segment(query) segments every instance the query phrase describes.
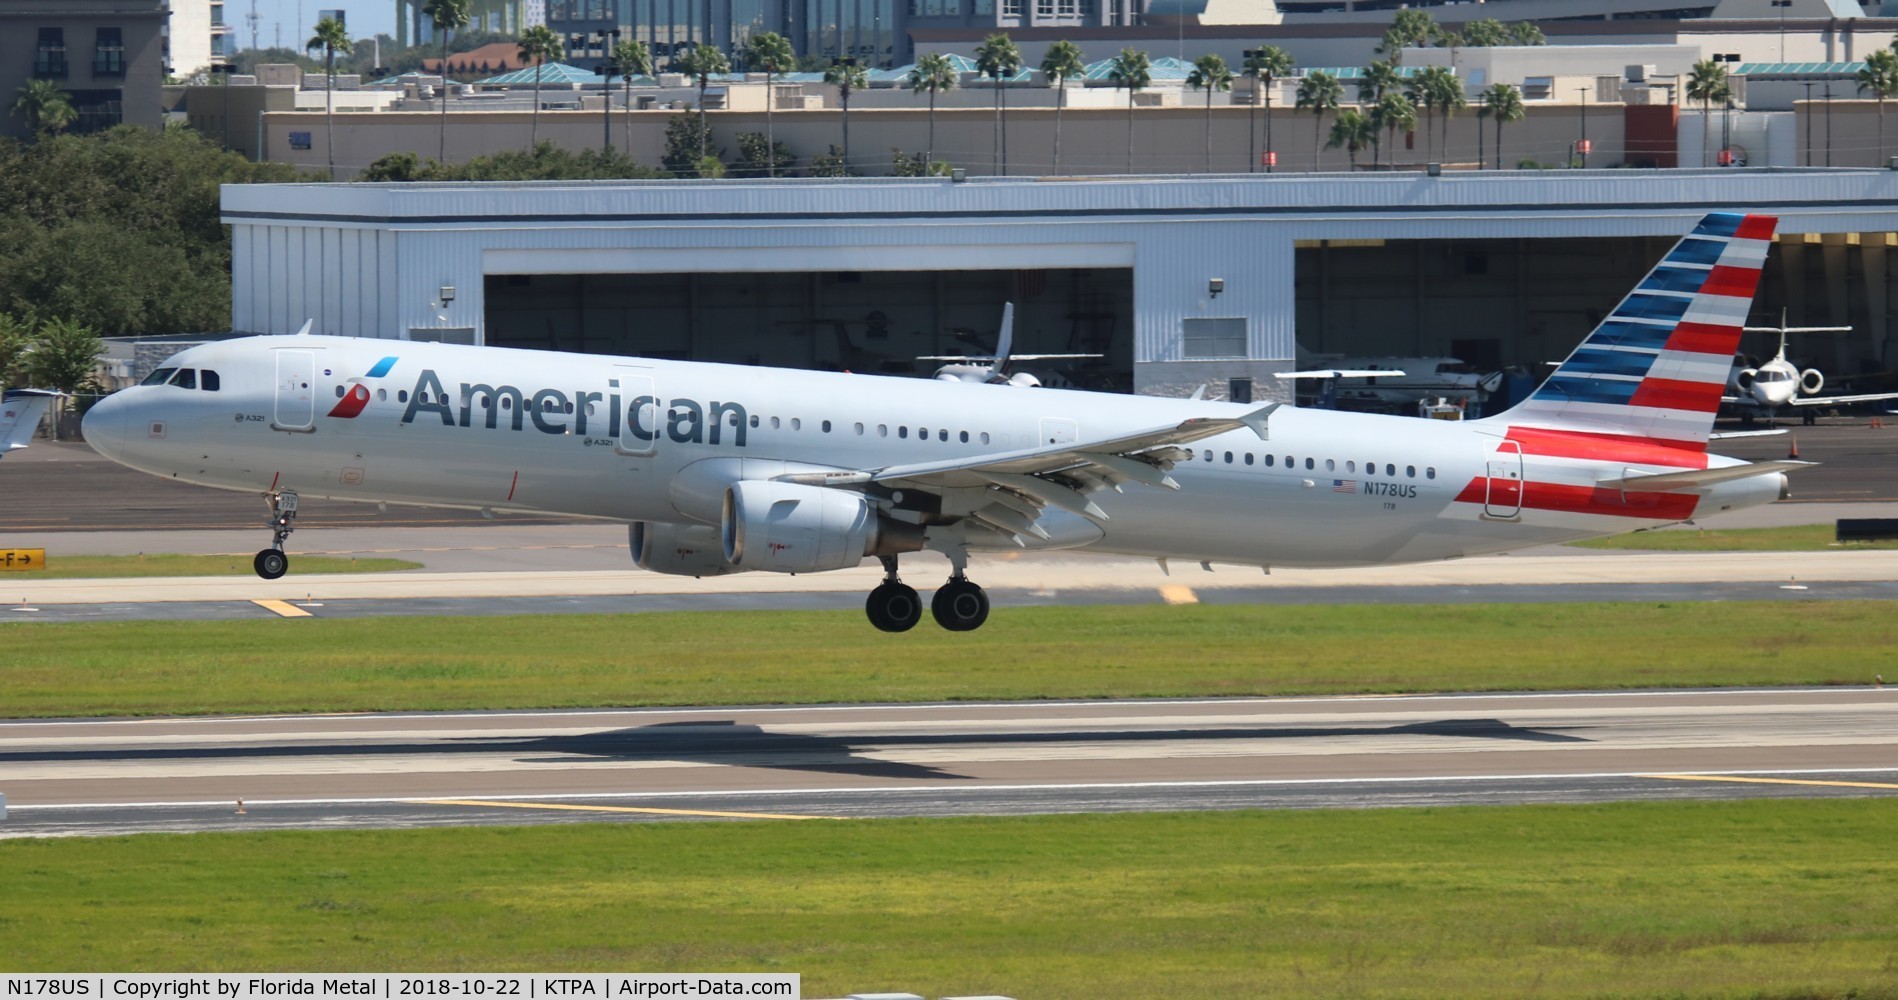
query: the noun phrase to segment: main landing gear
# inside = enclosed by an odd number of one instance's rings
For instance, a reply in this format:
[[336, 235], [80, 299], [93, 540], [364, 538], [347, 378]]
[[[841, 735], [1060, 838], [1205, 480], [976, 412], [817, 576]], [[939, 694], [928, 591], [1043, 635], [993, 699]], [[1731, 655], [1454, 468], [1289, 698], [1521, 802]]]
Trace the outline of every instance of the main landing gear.
[[[922, 616], [922, 603], [917, 590], [899, 581], [896, 556], [885, 556], [881, 560], [886, 572], [884, 582], [872, 591], [866, 602], [866, 613], [874, 627], [886, 632], [904, 632], [914, 627]], [[936, 591], [930, 605], [933, 616], [939, 625], [948, 631], [970, 631], [980, 627], [989, 614], [990, 603], [984, 589], [964, 576], [965, 563], [958, 562], [950, 579]]]
[[294, 529], [294, 522], [298, 508], [298, 498], [294, 492], [285, 491], [269, 495], [271, 511], [269, 522], [273, 535], [272, 546], [258, 552], [252, 561], [255, 571], [262, 579], [273, 580], [284, 576], [288, 567], [287, 557], [283, 550], [285, 541]]

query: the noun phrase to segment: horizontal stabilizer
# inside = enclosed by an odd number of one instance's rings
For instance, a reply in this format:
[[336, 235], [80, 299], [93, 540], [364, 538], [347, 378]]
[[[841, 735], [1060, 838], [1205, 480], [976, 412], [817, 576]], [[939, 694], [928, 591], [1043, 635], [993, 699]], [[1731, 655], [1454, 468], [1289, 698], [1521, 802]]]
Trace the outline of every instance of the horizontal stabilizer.
[[1823, 396], [1801, 397], [1789, 400], [1789, 404], [1795, 406], [1819, 406], [1892, 400], [1898, 400], [1898, 393], [1884, 393], [1832, 396]]
[[1644, 492], [1687, 492], [1725, 482], [1813, 466], [1818, 463], [1787, 460], [1752, 463], [1735, 466], [1646, 475], [1637, 475], [1599, 482], [1601, 488], [1619, 490], [1634, 490]]

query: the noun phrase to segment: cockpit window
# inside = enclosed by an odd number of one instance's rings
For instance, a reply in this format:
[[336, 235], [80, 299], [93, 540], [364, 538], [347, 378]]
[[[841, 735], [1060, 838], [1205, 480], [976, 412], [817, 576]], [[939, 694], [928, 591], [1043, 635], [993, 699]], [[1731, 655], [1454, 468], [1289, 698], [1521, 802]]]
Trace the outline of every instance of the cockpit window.
[[143, 380], [140, 384], [145, 386], [158, 385], [164, 384], [178, 369], [164, 366], [155, 370]]
[[196, 369], [179, 369], [170, 381], [171, 385], [185, 389], [193, 389], [197, 388]]
[[213, 370], [205, 369], [200, 371], [200, 389], [207, 391], [220, 391], [220, 376]]

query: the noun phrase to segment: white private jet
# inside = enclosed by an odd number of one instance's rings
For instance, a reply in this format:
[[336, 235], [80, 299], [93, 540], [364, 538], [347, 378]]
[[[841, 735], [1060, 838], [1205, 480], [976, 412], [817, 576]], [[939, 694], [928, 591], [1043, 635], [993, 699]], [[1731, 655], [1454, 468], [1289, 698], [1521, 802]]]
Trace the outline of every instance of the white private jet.
[[1484, 373], [1455, 357], [1347, 357], [1340, 355], [1312, 355], [1299, 346], [1296, 357], [1302, 370], [1277, 376], [1281, 378], [1332, 380], [1320, 383], [1330, 402], [1322, 401], [1317, 405], [1355, 404], [1359, 407], [1412, 414], [1419, 400], [1441, 398], [1478, 404], [1501, 385], [1505, 374], [1499, 371]]
[[1099, 358], [1100, 354], [1012, 354], [1013, 303], [1005, 303], [995, 355], [918, 356], [918, 360], [951, 362], [938, 368], [933, 377], [938, 380], [987, 384], [1003, 384], [1021, 387], [1041, 387], [1040, 379], [1026, 372], [1008, 373], [1007, 368], [1011, 361]]
[[260, 576], [280, 577], [300, 497], [567, 514], [628, 522], [634, 562], [654, 572], [700, 576], [752, 571], [803, 573], [850, 568], [874, 556], [887, 573], [865, 605], [873, 625], [888, 632], [912, 628], [924, 603], [897, 575], [899, 555], [928, 549], [946, 554], [953, 573], [929, 603], [937, 623], [950, 630], [974, 630], [989, 616], [988, 595], [964, 574], [974, 551], [1070, 548], [1266, 567], [1379, 565], [1446, 559], [1623, 532], [1771, 502], [1785, 494], [1791, 461], [1751, 463], [1707, 453], [1708, 435], [1776, 219], [1713, 213], [1684, 238], [1542, 387], [1509, 412], [1467, 423], [1181, 399], [867, 377], [844, 374], [341, 337], [266, 336], [196, 346], [169, 359], [142, 384], [100, 401], [85, 418], [86, 438], [108, 458], [168, 478], [261, 494], [271, 503], [273, 543], [254, 560]]
[[1783, 405], [1798, 408], [1891, 400], [1898, 399], [1898, 392], [1847, 395], [1817, 396], [1826, 383], [1823, 374], [1815, 368], [1799, 369], [1785, 357], [1788, 334], [1850, 332], [1851, 327], [1789, 327], [1782, 324], [1777, 327], [1744, 327], [1745, 332], [1774, 333], [1779, 337], [1778, 351], [1772, 359], [1755, 367], [1742, 355], [1736, 354], [1728, 377], [1727, 394], [1722, 397], [1722, 403], [1739, 407], [1749, 420], [1759, 411], [1772, 415]]
[[0, 459], [9, 451], [27, 448], [45, 412], [52, 402], [64, 394], [58, 392], [34, 389], [6, 389], [0, 396]]

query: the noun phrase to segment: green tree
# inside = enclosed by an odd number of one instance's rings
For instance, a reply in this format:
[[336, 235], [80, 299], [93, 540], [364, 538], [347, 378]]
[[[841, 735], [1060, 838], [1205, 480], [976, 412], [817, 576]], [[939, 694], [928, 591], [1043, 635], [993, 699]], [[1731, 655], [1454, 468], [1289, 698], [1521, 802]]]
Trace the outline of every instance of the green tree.
[[1434, 36], [1435, 25], [1430, 15], [1423, 10], [1408, 8], [1398, 10], [1392, 22], [1375, 51], [1394, 64], [1401, 64], [1402, 48], [1422, 45]]
[[1443, 155], [1441, 150], [1432, 150], [1430, 128], [1439, 110], [1443, 113], [1446, 130], [1448, 117], [1456, 109], [1467, 105], [1460, 80], [1446, 67], [1429, 66], [1421, 68], [1406, 81], [1406, 96], [1425, 112], [1426, 150], [1427, 160], [1436, 161]]
[[929, 95], [928, 147], [924, 159], [925, 164], [935, 163], [934, 148], [936, 99], [939, 93], [954, 90], [958, 82], [958, 74], [946, 56], [931, 52], [918, 58], [907, 78], [907, 85], [913, 92], [926, 90]]
[[1124, 48], [1111, 62], [1109, 77], [1117, 89], [1124, 88], [1128, 91], [1127, 173], [1133, 173], [1134, 135], [1133, 130], [1135, 93], [1151, 83], [1151, 60], [1146, 52], [1131, 48]]
[[[1287, 50], [1274, 46], [1267, 46], [1261, 49], [1248, 51], [1243, 66], [1245, 74], [1252, 77], [1262, 94], [1265, 110], [1267, 151], [1273, 152], [1271, 100], [1275, 81], [1290, 74], [1294, 67], [1294, 62]], [[1260, 158], [1256, 143], [1256, 131], [1249, 128], [1252, 166], [1255, 171]], [[1267, 163], [1267, 172], [1274, 172], [1275, 164]], [[1253, 119], [1249, 114], [1249, 124]]]
[[[776, 74], [795, 70], [798, 61], [789, 41], [778, 33], [767, 31], [750, 35], [746, 41], [745, 54], [748, 68], [753, 71], [763, 71], [766, 75], [766, 108], [767, 128], [764, 149], [776, 149], [773, 121], [773, 110], [775, 102], [774, 79]], [[767, 177], [776, 178], [777, 157], [774, 155], [766, 158]], [[741, 137], [741, 151], [745, 146]]]
[[732, 168], [727, 171], [727, 176], [752, 178], [761, 177], [777, 177], [779, 171], [789, 172], [797, 161], [784, 144], [771, 142], [767, 134], [759, 133], [739, 133], [738, 138], [739, 156]]
[[1082, 50], [1071, 41], [1059, 40], [1049, 45], [1039, 68], [1051, 84], [1057, 88], [1057, 96], [1053, 156], [1053, 172], [1058, 176], [1061, 172], [1060, 166], [1062, 127], [1062, 112], [1065, 102], [1065, 85], [1071, 79], [1083, 77], [1086, 69]]
[[836, 178], [851, 176], [846, 158], [837, 146], [831, 145], [827, 154], [819, 154], [812, 157], [806, 174], [811, 177]]
[[1708, 152], [1710, 141], [1710, 109], [1712, 103], [1725, 101], [1730, 94], [1725, 64], [1706, 59], [1694, 64], [1689, 73], [1685, 89], [1688, 99], [1700, 101], [1703, 106], [1703, 122], [1702, 167], [1709, 166]]
[[1512, 44], [1519, 46], [1542, 46], [1547, 44], [1544, 34], [1534, 22], [1528, 21], [1513, 22], [1509, 27]]
[[714, 153], [700, 153], [708, 148], [707, 128], [703, 115], [679, 114], [668, 119], [665, 135], [665, 146], [661, 163], [673, 177], [686, 178], [707, 176], [704, 172], [706, 160], [722, 160], [725, 151], [721, 148]]
[[326, 155], [329, 179], [335, 180], [333, 140], [333, 104], [334, 60], [337, 53], [350, 53], [353, 44], [343, 24], [326, 16], [317, 23], [314, 34], [306, 43], [306, 51], [320, 47], [324, 50]]
[[1310, 109], [1314, 115], [1314, 150], [1313, 169], [1318, 171], [1323, 118], [1326, 112], [1340, 108], [1343, 92], [1342, 85], [1336, 77], [1322, 71], [1312, 71], [1301, 82], [1297, 92], [1296, 107], [1300, 109]]
[[1484, 18], [1465, 24], [1463, 32], [1466, 46], [1475, 47], [1492, 47], [1509, 45], [1512, 40], [1509, 28], [1500, 20], [1493, 18]]
[[99, 391], [98, 364], [106, 352], [105, 346], [95, 330], [81, 322], [61, 317], [41, 319], [26, 365], [29, 380], [35, 387], [54, 389], [69, 393], [90, 393]]
[[[850, 97], [855, 91], [868, 86], [868, 72], [855, 58], [836, 59], [824, 72], [825, 81], [838, 87], [842, 110], [842, 148], [840, 152], [834, 152], [842, 161], [844, 172], [828, 176], [847, 176], [849, 160], [849, 113]], [[813, 158], [813, 174], [815, 171], [817, 158]]]
[[1446, 67], [1427, 67], [1421, 72], [1429, 78], [1429, 85], [1436, 108], [1440, 112], [1438, 154], [1440, 158], [1448, 159], [1447, 138], [1449, 123], [1457, 111], [1464, 109], [1469, 105], [1462, 79], [1451, 69]]
[[440, 65], [442, 85], [440, 116], [440, 132], [437, 160], [446, 163], [445, 147], [446, 114], [449, 80], [447, 73], [450, 35], [468, 24], [470, 19], [470, 0], [425, 0], [422, 11], [425, 16], [429, 17], [437, 35], [441, 40], [441, 61]]
[[534, 104], [530, 137], [530, 148], [538, 147], [538, 117], [542, 102], [540, 83], [544, 64], [549, 61], [558, 61], [565, 57], [561, 38], [545, 25], [536, 25], [523, 32], [518, 42], [517, 57], [524, 63], [531, 61], [534, 66]]
[[16, 98], [11, 107], [11, 113], [23, 119], [30, 130], [37, 135], [54, 133], [71, 125], [78, 118], [67, 95], [53, 80], [33, 79], [16, 91]]
[[1194, 69], [1187, 75], [1187, 83], [1192, 88], [1205, 90], [1204, 170], [1211, 173], [1212, 127], [1211, 102], [1214, 91], [1230, 91], [1233, 77], [1224, 59], [1216, 54], [1207, 54], [1195, 60]]
[[633, 103], [631, 91], [634, 78], [638, 76], [650, 77], [654, 71], [654, 62], [649, 48], [644, 41], [621, 41], [613, 47], [612, 57], [620, 72], [625, 92], [625, 99], [623, 108], [626, 138], [624, 144], [629, 153], [632, 147]]
[[1374, 106], [1385, 94], [1400, 90], [1403, 84], [1403, 78], [1396, 64], [1386, 60], [1377, 60], [1362, 68], [1358, 85], [1358, 98], [1360, 103]]
[[14, 387], [26, 370], [26, 359], [33, 343], [33, 327], [9, 314], [0, 312], [0, 389]]
[[1006, 176], [1007, 172], [1004, 81], [1020, 72], [1023, 60], [1020, 50], [1005, 33], [997, 33], [989, 36], [975, 52], [977, 69], [991, 78], [995, 94], [996, 123], [993, 146], [994, 171], [997, 175]]
[[1858, 92], [1863, 93], [1869, 90], [1877, 100], [1877, 163], [1885, 163], [1885, 150], [1883, 138], [1883, 106], [1886, 98], [1898, 90], [1898, 55], [1889, 49], [1877, 49], [1866, 55], [1863, 67], [1854, 73]]
[[1348, 107], [1339, 111], [1332, 126], [1326, 148], [1345, 147], [1353, 172], [1356, 166], [1356, 155], [1364, 145], [1375, 143], [1377, 135], [1376, 128], [1372, 121], [1358, 109]]
[[1520, 92], [1515, 86], [1505, 83], [1496, 83], [1487, 88], [1482, 95], [1484, 110], [1495, 122], [1495, 167], [1500, 170], [1502, 162], [1502, 130], [1505, 123], [1523, 120], [1527, 113]]
[[[1371, 109], [1369, 115], [1375, 133], [1380, 130], [1385, 133], [1394, 145], [1396, 131], [1401, 129], [1407, 132], [1416, 128], [1417, 118], [1416, 108], [1406, 96], [1393, 90], [1384, 94]], [[1374, 165], [1378, 162], [1382, 143], [1374, 138]], [[1392, 163], [1396, 162], [1395, 146]]]
[[708, 44], [700, 44], [672, 59], [671, 70], [694, 77], [698, 90], [698, 111], [700, 131], [699, 161], [702, 169], [703, 161], [709, 154], [706, 149], [709, 138], [709, 128], [706, 122], [705, 96], [711, 75], [728, 73], [731, 65], [722, 51]]

